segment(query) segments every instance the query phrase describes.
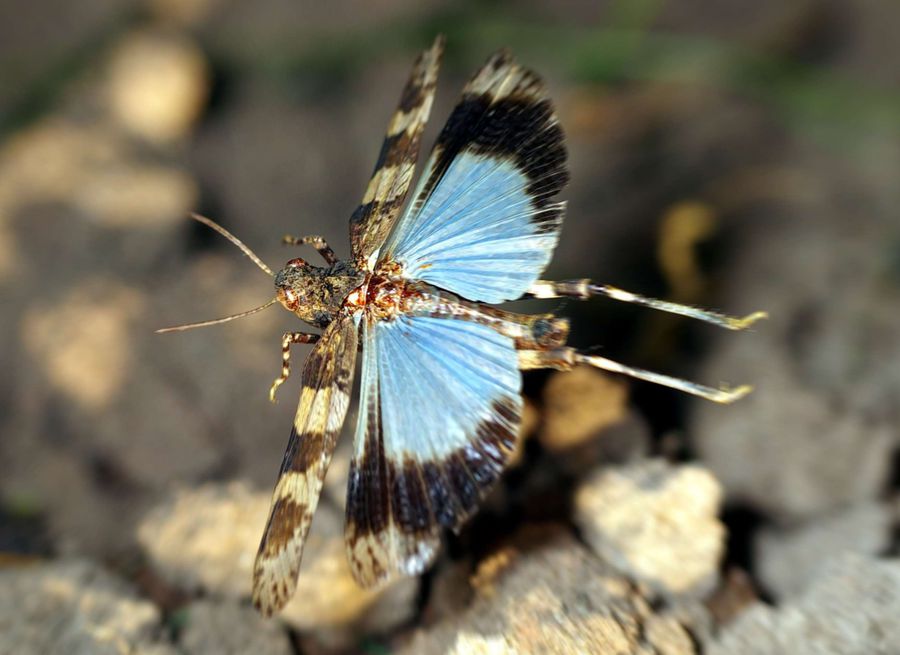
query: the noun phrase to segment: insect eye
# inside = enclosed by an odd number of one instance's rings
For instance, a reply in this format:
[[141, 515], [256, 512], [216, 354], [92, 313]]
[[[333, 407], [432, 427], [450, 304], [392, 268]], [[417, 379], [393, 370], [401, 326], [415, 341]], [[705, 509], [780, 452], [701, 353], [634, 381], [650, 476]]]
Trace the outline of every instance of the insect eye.
[[303, 259], [298, 257], [291, 260], [287, 262], [286, 267], [291, 268], [298, 268], [305, 267], [309, 264]]

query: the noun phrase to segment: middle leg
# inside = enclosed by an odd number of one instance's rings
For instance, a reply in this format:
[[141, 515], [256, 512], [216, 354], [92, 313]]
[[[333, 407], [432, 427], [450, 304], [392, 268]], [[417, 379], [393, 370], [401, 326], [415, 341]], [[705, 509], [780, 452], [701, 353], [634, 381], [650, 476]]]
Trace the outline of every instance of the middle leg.
[[332, 248], [329, 246], [323, 237], [314, 235], [302, 237], [297, 237], [289, 235], [285, 235], [282, 239], [283, 245], [299, 246], [300, 245], [311, 245], [323, 258], [329, 264], [337, 263], [338, 259]]

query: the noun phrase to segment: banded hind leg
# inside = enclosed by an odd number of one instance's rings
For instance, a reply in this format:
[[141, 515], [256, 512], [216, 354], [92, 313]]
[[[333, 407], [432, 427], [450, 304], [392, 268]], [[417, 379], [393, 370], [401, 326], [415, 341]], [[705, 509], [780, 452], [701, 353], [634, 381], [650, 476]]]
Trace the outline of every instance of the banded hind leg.
[[715, 402], [726, 404], [734, 402], [752, 391], [752, 386], [745, 385], [732, 389], [727, 387], [715, 388], [639, 368], [627, 366], [616, 361], [595, 355], [583, 354], [571, 347], [563, 346], [544, 350], [532, 350], [526, 349], [518, 351], [520, 371], [547, 368], [565, 371], [571, 370], [576, 365], [583, 364], [668, 387]]
[[315, 235], [300, 237], [285, 235], [282, 239], [282, 244], [293, 246], [310, 245], [319, 253], [328, 264], [334, 264], [338, 262], [338, 258], [333, 250], [328, 244], [323, 237]]
[[282, 371], [278, 378], [272, 383], [269, 393], [269, 398], [272, 403], [276, 402], [276, 393], [278, 388], [288, 379], [290, 372], [290, 347], [294, 344], [315, 344], [319, 339], [321, 335], [301, 332], [285, 332], [282, 338]]
[[532, 298], [543, 299], [566, 297], [581, 299], [587, 299], [593, 296], [603, 296], [620, 301], [639, 305], [674, 314], [680, 315], [699, 320], [731, 330], [743, 330], [759, 320], [767, 317], [768, 313], [761, 311], [755, 312], [743, 317], [734, 317], [682, 304], [642, 296], [608, 285], [593, 284], [589, 279], [580, 279], [556, 282], [540, 280], [533, 283], [527, 292]]
[[[569, 323], [567, 319], [549, 314], [536, 315], [518, 314], [482, 304], [463, 300], [439, 290], [431, 290], [432, 297], [426, 300], [417, 311], [421, 315], [471, 321], [485, 325], [514, 340], [521, 370], [549, 368], [566, 371], [581, 363], [672, 388], [719, 403], [731, 403], [753, 390], [750, 386], [714, 388], [673, 377], [625, 365], [603, 357], [585, 354], [565, 345], [569, 331]], [[580, 280], [560, 283], [538, 282], [532, 285], [532, 295], [546, 298], [566, 295], [585, 298], [592, 294], [589, 281]], [[752, 315], [746, 319], [735, 319], [672, 303], [639, 297], [643, 304], [696, 317], [728, 327], [727, 321], [752, 321], [762, 317]]]

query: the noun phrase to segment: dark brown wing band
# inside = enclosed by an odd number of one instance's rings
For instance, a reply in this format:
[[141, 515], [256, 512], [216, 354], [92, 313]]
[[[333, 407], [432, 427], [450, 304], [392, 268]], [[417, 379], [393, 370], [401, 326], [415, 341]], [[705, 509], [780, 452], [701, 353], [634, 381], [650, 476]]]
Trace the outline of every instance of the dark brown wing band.
[[369, 258], [384, 242], [405, 200], [414, 174], [422, 134], [432, 106], [437, 77], [444, 46], [444, 37], [438, 36], [430, 49], [420, 54], [416, 61], [397, 108], [390, 121], [382, 148], [362, 201], [350, 219], [350, 233], [353, 259], [360, 268], [365, 269]]
[[349, 404], [358, 341], [356, 324], [352, 317], [337, 318], [327, 329], [304, 363], [300, 400], [274, 493], [269, 517], [255, 561], [253, 583], [253, 603], [266, 617], [282, 608], [294, 593], [304, 544], [319, 497], [326, 471], [331, 459]]

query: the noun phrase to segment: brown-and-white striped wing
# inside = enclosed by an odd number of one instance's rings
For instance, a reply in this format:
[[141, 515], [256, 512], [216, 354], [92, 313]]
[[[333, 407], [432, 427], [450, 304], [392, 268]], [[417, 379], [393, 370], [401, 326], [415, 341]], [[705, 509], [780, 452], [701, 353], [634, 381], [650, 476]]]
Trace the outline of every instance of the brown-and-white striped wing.
[[348, 485], [345, 539], [348, 557], [355, 579], [365, 587], [396, 576], [420, 574], [436, 556], [442, 528], [457, 530], [476, 509], [480, 500], [499, 478], [514, 447], [521, 415], [521, 381], [514, 341], [481, 324], [440, 318], [399, 316], [394, 320], [364, 322], [360, 410]]
[[414, 174], [422, 134], [431, 109], [444, 43], [443, 37], [439, 35], [430, 49], [419, 55], [401, 97], [399, 105], [391, 119], [378, 159], [361, 203], [350, 218], [350, 231], [353, 259], [361, 269], [369, 268], [369, 259], [382, 245], [403, 205]]
[[325, 474], [330, 461], [349, 405], [358, 341], [358, 326], [353, 317], [341, 316], [328, 327], [309, 355], [303, 367], [300, 399], [289, 440], [273, 495], [272, 507], [255, 562], [253, 580], [253, 603], [266, 617], [282, 608], [294, 593], [304, 544], [319, 498]]

